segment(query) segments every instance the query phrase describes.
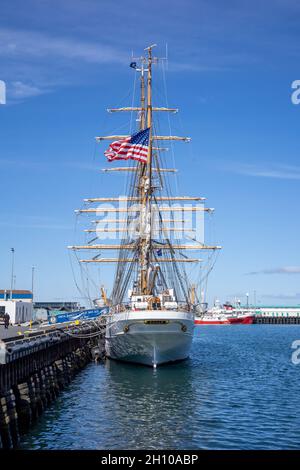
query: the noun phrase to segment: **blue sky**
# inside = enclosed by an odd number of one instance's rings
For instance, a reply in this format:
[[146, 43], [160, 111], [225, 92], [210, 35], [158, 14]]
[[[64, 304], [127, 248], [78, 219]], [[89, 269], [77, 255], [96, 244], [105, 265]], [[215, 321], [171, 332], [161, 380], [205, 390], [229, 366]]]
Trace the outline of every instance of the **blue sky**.
[[[114, 131], [118, 125], [128, 126], [128, 119], [107, 116], [105, 109], [109, 106], [129, 104], [133, 75], [128, 66], [132, 49], [138, 55], [149, 44], [158, 43], [157, 53], [162, 56], [168, 43], [169, 63], [167, 78], [169, 104], [180, 107], [181, 113], [172, 120], [173, 131], [192, 136], [191, 145], [179, 144], [175, 150], [176, 164], [180, 171], [179, 186], [182, 194], [207, 196], [208, 205], [216, 208], [213, 220], [215, 239], [224, 247], [209, 280], [209, 300], [218, 297], [224, 301], [235, 296], [245, 299], [246, 291], [253, 300], [254, 290], [261, 304], [300, 304], [299, 213], [299, 196], [300, 168], [299, 155], [300, 107], [291, 103], [291, 83], [300, 77], [300, 4], [295, 0], [251, 1], [151, 1], [92, 1], [36, 1], [2, 0], [0, 20], [0, 79], [7, 83], [7, 104], [0, 107], [0, 169], [1, 173], [0, 206], [0, 288], [10, 287], [10, 248], [15, 247], [16, 288], [31, 288], [31, 265], [36, 266], [36, 295], [39, 300], [75, 299], [81, 296], [74, 283], [67, 245], [74, 243], [75, 210], [85, 197], [117, 194], [122, 181], [118, 176], [109, 177], [97, 171], [105, 166], [104, 147], [95, 145], [94, 136]], [[112, 267], [97, 269], [96, 282], [110, 284]]]

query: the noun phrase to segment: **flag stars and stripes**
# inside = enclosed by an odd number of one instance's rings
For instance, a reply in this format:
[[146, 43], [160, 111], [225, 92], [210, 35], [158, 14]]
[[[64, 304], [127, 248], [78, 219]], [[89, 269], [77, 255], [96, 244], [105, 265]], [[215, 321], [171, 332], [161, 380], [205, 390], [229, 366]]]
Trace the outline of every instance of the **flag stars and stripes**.
[[150, 128], [146, 129], [138, 132], [124, 139], [117, 141], [112, 142], [109, 147], [104, 153], [108, 160], [108, 161], [133, 159], [147, 164], [148, 153], [149, 147], [149, 142]]

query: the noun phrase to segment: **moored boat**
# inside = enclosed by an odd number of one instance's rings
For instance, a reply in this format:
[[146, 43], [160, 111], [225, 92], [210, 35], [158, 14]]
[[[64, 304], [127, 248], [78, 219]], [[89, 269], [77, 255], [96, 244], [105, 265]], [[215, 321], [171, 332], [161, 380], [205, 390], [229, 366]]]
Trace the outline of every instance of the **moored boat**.
[[228, 325], [233, 324], [253, 324], [255, 317], [255, 312], [247, 310], [234, 309], [220, 308], [213, 308], [202, 315], [196, 316], [195, 319], [195, 325], [217, 325], [224, 324]]
[[106, 350], [108, 357], [115, 359], [147, 365], [155, 367], [160, 364], [178, 361], [187, 358], [190, 352], [192, 342], [194, 326], [194, 316], [192, 312], [181, 309], [175, 310], [167, 310], [163, 308], [160, 310], [131, 310], [113, 313], [108, 319], [106, 335]]
[[[203, 206], [205, 198], [197, 196], [173, 196], [166, 174], [178, 171], [164, 167], [161, 152], [169, 149], [159, 146], [158, 141], [179, 141], [188, 142], [191, 138], [168, 135], [155, 135], [152, 113], [178, 112], [175, 108], [152, 106], [152, 65], [159, 62], [158, 58], [152, 56], [153, 45], [145, 49], [148, 57], [139, 57], [130, 63], [130, 67], [139, 74], [140, 84], [140, 98], [137, 106], [109, 109], [110, 112], [137, 112], [138, 130], [130, 135], [115, 135], [96, 137], [97, 142], [113, 140], [104, 153], [109, 163], [120, 160], [135, 161], [133, 166], [105, 169], [106, 172], [113, 171], [129, 173], [126, 196], [89, 198], [85, 200], [87, 207], [77, 211], [78, 214], [98, 215], [98, 219], [92, 221], [92, 227], [84, 231], [93, 237], [84, 245], [75, 245], [70, 247], [73, 251], [92, 250], [96, 252], [93, 257], [80, 259], [80, 263], [117, 263], [112, 292], [108, 302], [110, 312], [106, 317], [105, 347], [107, 356], [113, 359], [153, 366], [185, 359], [189, 356], [192, 343], [194, 327], [194, 313], [197, 302], [195, 286], [191, 283], [185, 267], [192, 263], [200, 263], [201, 259], [186, 255], [183, 251], [216, 251], [221, 247], [206, 245], [202, 239], [192, 238], [186, 234], [184, 218], [188, 212], [194, 214], [214, 211]], [[121, 242], [107, 244], [99, 243], [98, 238], [111, 238], [108, 232], [114, 232]], [[115, 250], [119, 257], [107, 258], [102, 256], [103, 250]], [[119, 203], [118, 207], [106, 206], [102, 203]], [[125, 218], [118, 219], [119, 214]]]
[[220, 325], [227, 324], [229, 325], [230, 323], [226, 315], [222, 314], [210, 314], [208, 313], [201, 316], [197, 316], [194, 321], [196, 325]]
[[254, 322], [255, 316], [255, 312], [250, 311], [236, 310], [238, 309], [234, 310], [229, 314], [228, 315], [229, 322], [232, 324], [251, 324]]

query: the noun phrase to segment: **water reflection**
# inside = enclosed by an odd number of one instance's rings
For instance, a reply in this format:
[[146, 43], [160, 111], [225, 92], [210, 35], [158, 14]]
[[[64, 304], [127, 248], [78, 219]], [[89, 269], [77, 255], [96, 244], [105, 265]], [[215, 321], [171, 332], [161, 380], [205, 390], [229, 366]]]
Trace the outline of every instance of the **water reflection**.
[[220, 449], [299, 448], [300, 410], [298, 406], [299, 368], [293, 365], [290, 358], [292, 342], [299, 337], [298, 327], [257, 325], [225, 328], [210, 327], [197, 330], [190, 359], [177, 364], [160, 367], [156, 369], [111, 361], [97, 365], [92, 363], [79, 373], [71, 384], [47, 410], [29, 434], [23, 437], [22, 447], [29, 449], [202, 449]]
[[107, 386], [109, 390], [111, 418], [114, 423], [118, 423], [123, 430], [123, 438], [126, 442], [126, 448], [133, 448], [142, 447], [147, 443], [147, 448], [165, 448], [183, 445], [183, 439], [188, 446], [191, 436], [187, 434], [187, 430], [193, 428], [189, 425], [196, 418], [195, 414], [196, 388], [193, 383], [193, 377], [191, 364], [189, 360], [170, 366], [165, 366], [155, 369], [125, 364], [109, 360], [105, 366], [107, 373]]

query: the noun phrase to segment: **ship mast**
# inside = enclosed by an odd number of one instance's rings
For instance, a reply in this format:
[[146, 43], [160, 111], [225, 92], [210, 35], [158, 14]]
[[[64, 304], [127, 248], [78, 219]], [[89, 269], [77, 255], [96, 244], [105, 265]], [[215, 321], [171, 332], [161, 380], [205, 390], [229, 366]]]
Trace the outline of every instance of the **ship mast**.
[[[143, 175], [140, 181], [140, 185], [142, 190], [141, 205], [142, 203], [141, 214], [141, 228], [140, 232], [141, 236], [140, 241], [140, 288], [141, 294], [150, 294], [148, 284], [148, 274], [150, 267], [151, 237], [151, 206], [152, 184], [152, 48], [156, 45], [153, 45], [145, 49], [148, 53], [147, 82], [147, 128], [149, 128], [149, 146], [148, 151], [147, 164], [142, 164], [144, 168]], [[141, 101], [141, 106], [143, 110], [144, 97], [142, 92]]]
[[141, 102], [140, 121], [140, 129], [143, 130], [145, 129], [145, 89], [144, 68], [144, 64], [142, 63], [140, 71], [141, 71], [141, 75], [140, 79], [141, 83]]
[[[121, 232], [125, 234], [120, 245], [116, 244], [104, 244], [94, 243], [96, 238], [91, 239], [86, 245], [75, 245], [68, 247], [74, 251], [89, 250], [94, 250], [98, 253], [90, 259], [79, 259], [84, 263], [119, 263], [120, 269], [116, 271], [115, 280], [115, 285], [112, 296], [115, 303], [121, 302], [127, 285], [131, 276], [135, 273], [134, 290], [135, 294], [144, 295], [153, 295], [155, 291], [155, 281], [161, 269], [162, 279], [164, 275], [164, 268], [158, 268], [157, 262], [167, 264], [181, 284], [177, 263], [197, 263], [203, 260], [188, 257], [182, 254], [182, 250], [219, 250], [221, 246], [210, 246], [203, 243], [186, 245], [181, 243], [173, 243], [166, 234], [167, 230], [176, 231], [176, 225], [169, 227], [163, 224], [185, 222], [183, 220], [164, 218], [162, 213], [179, 211], [184, 214], [188, 211], [203, 211], [212, 212], [213, 209], [198, 206], [184, 207], [164, 207], [159, 204], [164, 201], [205, 201], [203, 197], [178, 196], [174, 197], [170, 195], [166, 196], [154, 195], [155, 187], [153, 180], [158, 175], [161, 182], [163, 172], [175, 172], [175, 169], [161, 168], [157, 157], [153, 168], [154, 152], [168, 149], [160, 147], [157, 141], [176, 141], [189, 142], [191, 138], [171, 135], [154, 135], [152, 112], [166, 112], [177, 113], [178, 108], [160, 107], [153, 107], [152, 100], [152, 65], [158, 62], [158, 58], [152, 55], [153, 44], [145, 49], [148, 57], [139, 57], [140, 67], [136, 68], [136, 62], [132, 62], [131, 67], [141, 73], [140, 80], [140, 105], [128, 107], [108, 109], [108, 112], [138, 112], [139, 127], [141, 131], [149, 128], [149, 137], [147, 163], [140, 162], [134, 167], [126, 167], [105, 169], [105, 171], [127, 171], [134, 175], [134, 182], [131, 193], [127, 197], [119, 198], [97, 197], [85, 199], [85, 204], [93, 204], [99, 202], [135, 202], [139, 204], [139, 209], [134, 204], [124, 208], [104, 208], [90, 207], [77, 210], [76, 213], [98, 214], [107, 213], [127, 213], [127, 218], [118, 220], [118, 224], [125, 223], [125, 229], [119, 226], [114, 229], [101, 229], [101, 223], [115, 222], [114, 220], [104, 219], [91, 221], [98, 228], [85, 230], [86, 233], [109, 232]], [[128, 228], [132, 219], [132, 214], [139, 212], [137, 238], [132, 239]], [[97, 141], [126, 139], [129, 135], [109, 135], [96, 137]], [[102, 250], [119, 250], [119, 258], [102, 258]], [[157, 241], [155, 236], [157, 232], [155, 216], [158, 212], [159, 218], [159, 234], [163, 236], [164, 242]], [[162, 249], [165, 256], [158, 260], [155, 252]], [[131, 250], [134, 256], [128, 255]], [[178, 252], [181, 256], [173, 256]]]

